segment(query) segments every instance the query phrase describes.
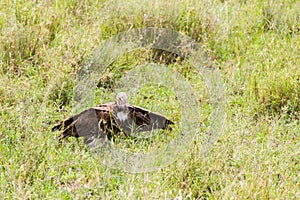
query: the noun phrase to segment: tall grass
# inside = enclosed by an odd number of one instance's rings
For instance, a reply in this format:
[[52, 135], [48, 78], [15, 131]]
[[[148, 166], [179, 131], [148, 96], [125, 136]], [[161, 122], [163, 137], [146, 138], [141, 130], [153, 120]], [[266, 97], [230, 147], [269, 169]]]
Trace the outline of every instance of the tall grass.
[[[244, 1], [240, 0], [228, 1], [207, 0], [199, 1], [189, 0], [179, 1], [142, 1], [130, 0], [126, 2], [117, 0], [100, 1], [14, 1], [2, 0], [0, 4], [0, 164], [0, 198], [5, 199], [85, 199], [219, 199], [223, 198], [244, 199], [296, 199], [299, 195], [300, 177], [299, 118], [300, 70], [299, 63], [300, 41], [300, 3], [294, 0], [282, 1]], [[227, 121], [224, 133], [210, 153], [204, 157], [201, 151], [201, 139], [196, 137], [186, 154], [170, 165], [151, 173], [133, 174], [109, 168], [93, 158], [83, 144], [74, 139], [66, 140], [61, 146], [57, 141], [57, 133], [51, 133], [51, 126], [57, 121], [72, 114], [72, 96], [77, 72], [96, 47], [103, 41], [120, 32], [143, 27], [164, 27], [173, 29], [189, 36], [200, 43], [222, 72], [227, 94]], [[210, 102], [202, 87], [201, 79], [195, 71], [183, 61], [163, 52], [141, 50], [132, 52], [116, 60], [99, 80], [97, 95], [105, 102], [111, 98], [104, 90], [113, 91], [115, 82], [132, 66], [149, 61], [167, 64], [187, 78], [195, 89], [202, 113], [207, 114], [205, 104]], [[143, 102], [150, 107], [154, 104], [167, 106], [159, 103], [161, 98], [144, 98], [140, 92], [136, 102]], [[170, 106], [169, 111], [173, 111], [175, 120], [181, 108]], [[154, 90], [148, 94], [160, 96], [161, 91]]]

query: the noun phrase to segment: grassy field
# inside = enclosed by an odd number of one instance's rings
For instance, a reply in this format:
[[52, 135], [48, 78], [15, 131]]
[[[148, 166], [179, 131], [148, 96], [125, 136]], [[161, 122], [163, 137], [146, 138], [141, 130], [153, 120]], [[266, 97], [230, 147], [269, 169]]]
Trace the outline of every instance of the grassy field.
[[[0, 199], [297, 199], [300, 195], [300, 68], [300, 2], [296, 0], [261, 1], [257, 0], [209, 0], [141, 1], [129, 0], [125, 2], [118, 0], [106, 1], [102, 0], [30, 1], [17, 1], [1, 0], [0, 6]], [[92, 53], [104, 40], [124, 31], [147, 27], [170, 28], [188, 36], [197, 41], [209, 55], [221, 73], [226, 91], [226, 122], [223, 128], [223, 132], [212, 150], [204, 156], [201, 151], [203, 143], [200, 137], [195, 137], [187, 152], [169, 166], [145, 173], [130, 173], [108, 167], [93, 157], [83, 144], [74, 139], [67, 140], [61, 145], [57, 142], [58, 132], [51, 132], [51, 126], [60, 120], [72, 114], [72, 99], [77, 73]], [[195, 90], [202, 119], [195, 119], [195, 123], [205, 120], [210, 113], [208, 92], [203, 87], [203, 81], [195, 69], [182, 60], [160, 52], [145, 49], [130, 52], [115, 60], [99, 78], [96, 103], [104, 103], [115, 98], [109, 93], [115, 90], [117, 80], [136, 65], [147, 63], [164, 63], [187, 79]], [[131, 103], [156, 110], [164, 110], [168, 117], [177, 122], [182, 113], [172, 92], [156, 87], [148, 86], [131, 98]], [[152, 143], [148, 149], [156, 148], [156, 143]], [[159, 142], [160, 138], [156, 136], [155, 141]], [[170, 56], [172, 62], [167, 61]]]

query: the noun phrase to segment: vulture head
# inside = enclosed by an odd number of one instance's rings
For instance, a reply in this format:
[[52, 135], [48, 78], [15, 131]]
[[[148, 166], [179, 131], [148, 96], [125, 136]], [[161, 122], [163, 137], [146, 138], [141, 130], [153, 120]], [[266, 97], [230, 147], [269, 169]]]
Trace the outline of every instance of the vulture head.
[[120, 106], [120, 105], [124, 105], [127, 104], [128, 98], [127, 94], [125, 92], [121, 92], [117, 94], [116, 99], [116, 104]]

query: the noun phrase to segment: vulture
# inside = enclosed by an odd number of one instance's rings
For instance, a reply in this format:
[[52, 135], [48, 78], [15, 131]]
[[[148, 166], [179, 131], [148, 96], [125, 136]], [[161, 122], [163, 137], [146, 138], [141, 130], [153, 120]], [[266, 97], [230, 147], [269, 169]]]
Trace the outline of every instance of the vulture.
[[107, 139], [111, 139], [115, 135], [117, 135], [123, 132], [127, 136], [132, 136], [133, 133], [137, 132], [150, 131], [154, 129], [166, 129], [171, 130], [170, 125], [175, 124], [164, 116], [146, 109], [133, 105], [127, 104], [127, 94], [123, 92], [117, 94], [116, 101], [105, 104], [98, 105], [98, 106], [89, 108], [76, 115], [69, 117], [55, 125], [52, 129], [52, 131], [58, 130], [62, 132], [59, 138], [60, 141], [65, 138], [72, 136], [77, 138], [82, 136], [84, 139], [84, 143], [88, 144], [93, 141], [94, 138]]

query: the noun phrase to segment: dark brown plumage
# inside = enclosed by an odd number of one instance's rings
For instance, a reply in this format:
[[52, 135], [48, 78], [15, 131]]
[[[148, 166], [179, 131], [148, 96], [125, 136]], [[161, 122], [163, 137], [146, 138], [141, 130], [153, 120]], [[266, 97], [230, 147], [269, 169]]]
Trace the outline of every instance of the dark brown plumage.
[[103, 104], [87, 109], [76, 115], [68, 118], [60, 122], [52, 128], [52, 131], [58, 130], [62, 130], [62, 134], [60, 136], [60, 140], [70, 136], [77, 137], [84, 137], [84, 143], [89, 143], [90, 138], [96, 137], [106, 139], [106, 138], [110, 139], [113, 135], [117, 135], [121, 132], [125, 132], [125, 135], [130, 136], [134, 132], [150, 131], [154, 129], [172, 129], [168, 126], [174, 123], [165, 117], [157, 113], [155, 113], [140, 107], [126, 104], [127, 97], [125, 93], [119, 93], [117, 97], [116, 103]]

